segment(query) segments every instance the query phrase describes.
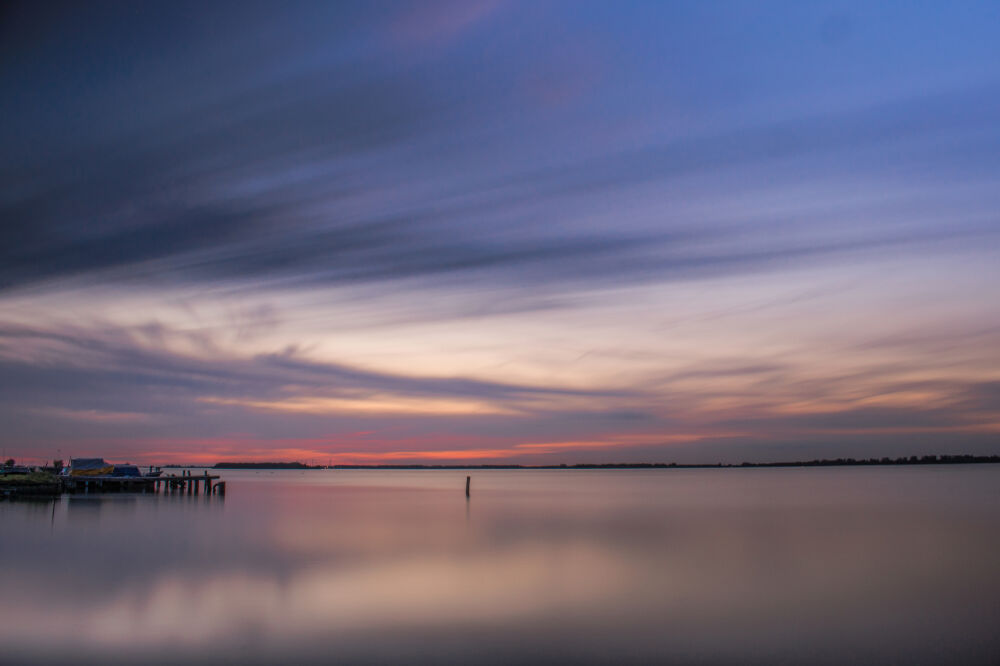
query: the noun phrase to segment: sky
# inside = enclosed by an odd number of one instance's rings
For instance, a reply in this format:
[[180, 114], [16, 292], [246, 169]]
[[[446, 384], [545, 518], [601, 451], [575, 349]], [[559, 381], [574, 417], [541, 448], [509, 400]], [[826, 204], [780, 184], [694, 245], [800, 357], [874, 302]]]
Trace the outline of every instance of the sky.
[[143, 463], [296, 460], [315, 464], [725, 462], [1000, 452], [1000, 4], [989, 2], [437, 2], [173, 2], [4, 3], [0, 16], [0, 441], [3, 455], [28, 460], [93, 456]]

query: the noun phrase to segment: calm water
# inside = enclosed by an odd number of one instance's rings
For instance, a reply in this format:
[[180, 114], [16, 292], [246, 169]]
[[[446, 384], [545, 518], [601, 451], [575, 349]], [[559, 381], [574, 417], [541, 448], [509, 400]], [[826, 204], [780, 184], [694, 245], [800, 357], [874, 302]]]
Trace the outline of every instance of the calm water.
[[226, 472], [228, 497], [78, 496], [45, 503], [0, 502], [0, 663], [98, 662], [151, 663], [514, 662], [656, 663], [1000, 663], [1000, 465], [877, 468], [605, 471], [472, 471], [472, 499], [464, 499], [464, 471]]

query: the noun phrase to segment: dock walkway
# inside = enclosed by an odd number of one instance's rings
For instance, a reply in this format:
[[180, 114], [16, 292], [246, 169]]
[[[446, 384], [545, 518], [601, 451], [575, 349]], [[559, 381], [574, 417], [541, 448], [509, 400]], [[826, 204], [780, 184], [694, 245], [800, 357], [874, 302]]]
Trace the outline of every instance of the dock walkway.
[[207, 471], [202, 475], [187, 474], [151, 477], [96, 476], [71, 476], [62, 479], [63, 492], [72, 493], [131, 492], [145, 493], [152, 492], [199, 494], [212, 494], [225, 495], [226, 484], [219, 475], [210, 475]]

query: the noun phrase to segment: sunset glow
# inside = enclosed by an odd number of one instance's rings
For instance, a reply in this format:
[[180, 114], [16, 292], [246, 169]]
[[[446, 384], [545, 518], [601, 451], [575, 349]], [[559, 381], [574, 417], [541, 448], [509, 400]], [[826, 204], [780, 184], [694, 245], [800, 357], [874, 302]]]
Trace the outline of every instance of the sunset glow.
[[236, 21], [159, 5], [137, 14], [70, 9], [56, 17], [24, 4], [6, 17], [0, 251], [0, 406], [5, 455], [38, 462], [75, 455], [150, 463], [285, 460], [318, 464], [700, 462], [1000, 452], [1000, 221], [1000, 46], [992, 8], [899, 8], [852, 3], [838, 10], [793, 2], [767, 12], [741, 3], [525, 5], [489, 1], [340, 7], [340, 3], [241, 8]]

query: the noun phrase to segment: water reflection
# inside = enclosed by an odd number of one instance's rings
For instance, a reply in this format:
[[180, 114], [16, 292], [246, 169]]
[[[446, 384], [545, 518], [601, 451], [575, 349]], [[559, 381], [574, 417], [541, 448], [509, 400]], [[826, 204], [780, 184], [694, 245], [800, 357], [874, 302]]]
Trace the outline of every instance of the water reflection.
[[0, 502], [0, 584], [6, 603], [0, 609], [0, 639], [17, 662], [91, 661], [204, 663], [237, 660], [253, 663], [405, 660], [409, 662], [644, 662], [669, 660], [727, 663], [826, 662], [995, 663], [1000, 655], [1000, 577], [994, 565], [1000, 555], [1000, 468], [958, 466], [934, 468], [792, 470], [476, 471], [471, 500], [464, 498], [464, 472], [228, 472], [229, 498], [155, 495], [69, 497], [44, 507]]

